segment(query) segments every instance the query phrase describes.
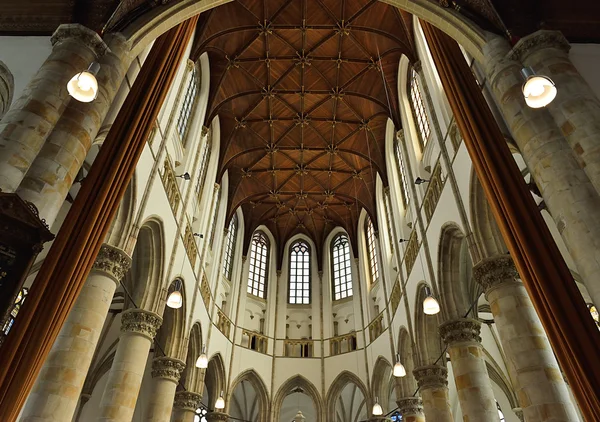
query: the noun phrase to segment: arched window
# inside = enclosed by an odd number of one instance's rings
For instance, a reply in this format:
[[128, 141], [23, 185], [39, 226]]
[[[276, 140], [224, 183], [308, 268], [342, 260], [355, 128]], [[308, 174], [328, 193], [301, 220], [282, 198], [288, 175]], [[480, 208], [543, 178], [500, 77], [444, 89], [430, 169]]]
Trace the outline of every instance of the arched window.
[[350, 247], [348, 237], [344, 234], [339, 234], [334, 239], [332, 243], [332, 268], [333, 294], [334, 300], [337, 300], [352, 296], [352, 278], [350, 254]]
[[195, 100], [198, 89], [198, 84], [196, 71], [196, 67], [193, 66], [188, 84], [181, 108], [177, 122], [177, 127], [180, 138], [184, 140]]
[[269, 243], [268, 239], [264, 233], [258, 230], [254, 235], [251, 242], [250, 262], [249, 267], [248, 287], [247, 292], [255, 296], [262, 298], [266, 298], [266, 292], [268, 269], [268, 261]]
[[16, 298], [12, 308], [6, 321], [3, 327], [2, 326], [2, 331], [3, 335], [7, 335], [9, 332], [19, 312], [21, 307], [25, 300], [28, 294], [28, 288], [22, 288], [18, 294]]
[[505, 422], [506, 420], [504, 415], [498, 402], [496, 401], [497, 408], [498, 412], [498, 417], [499, 415], [500, 422]]
[[379, 280], [379, 266], [377, 253], [376, 246], [376, 239], [374, 227], [371, 219], [368, 217], [366, 221], [366, 232], [367, 250], [370, 272], [371, 278], [371, 282], [374, 283]]
[[208, 411], [205, 407], [201, 405], [196, 411], [195, 413], [194, 422], [206, 422], [206, 416], [208, 412]]
[[225, 247], [225, 257], [223, 266], [223, 270], [225, 278], [231, 280], [231, 275], [233, 264], [233, 256], [235, 251], [235, 247], [237, 236], [237, 230], [238, 224], [237, 215], [235, 214], [231, 219], [228, 230]]
[[431, 131], [424, 101], [423, 101], [418, 73], [413, 69], [411, 69], [410, 84], [410, 100], [418, 130], [419, 140], [422, 149], [424, 149], [429, 139]]
[[211, 143], [212, 138], [210, 134], [209, 134], [202, 148], [202, 152], [200, 164], [199, 171], [198, 181], [196, 187], [196, 192], [199, 200], [201, 196], [204, 188], [207, 171], [208, 167], [208, 163], [211, 151]]
[[390, 417], [392, 422], [400, 422], [403, 420], [402, 416], [399, 411], [395, 411]]
[[598, 311], [598, 310], [594, 304], [588, 304], [588, 309], [594, 321], [600, 330], [600, 315]]
[[289, 283], [289, 304], [310, 304], [310, 249], [308, 244], [303, 241], [297, 241], [290, 247], [290, 260]]
[[406, 166], [403, 158], [402, 147], [399, 139], [395, 139], [395, 152], [397, 165], [401, 180], [401, 195], [404, 208], [406, 209], [408, 205], [410, 197], [409, 194], [408, 174]]

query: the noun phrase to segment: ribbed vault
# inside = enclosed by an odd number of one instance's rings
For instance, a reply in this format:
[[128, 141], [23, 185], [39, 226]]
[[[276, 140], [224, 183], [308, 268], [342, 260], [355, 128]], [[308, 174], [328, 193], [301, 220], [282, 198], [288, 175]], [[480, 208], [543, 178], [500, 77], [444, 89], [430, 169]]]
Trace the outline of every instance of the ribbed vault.
[[237, 0], [214, 9], [201, 16], [193, 53], [195, 59], [205, 52], [209, 55], [211, 78], [208, 121], [219, 115], [221, 132], [220, 175], [228, 170], [229, 177], [228, 218], [241, 205], [246, 222], [247, 237], [257, 226], [264, 224], [273, 232], [281, 249], [288, 238], [302, 232], [321, 245], [329, 232], [336, 226], [345, 227], [356, 247], [356, 228], [360, 211], [365, 208], [375, 223], [375, 182], [377, 173], [386, 182], [384, 147], [387, 118], [400, 127], [397, 93], [397, 74], [399, 59], [403, 53], [412, 58], [412, 41], [409, 35], [410, 16], [380, 1], [352, 0]]

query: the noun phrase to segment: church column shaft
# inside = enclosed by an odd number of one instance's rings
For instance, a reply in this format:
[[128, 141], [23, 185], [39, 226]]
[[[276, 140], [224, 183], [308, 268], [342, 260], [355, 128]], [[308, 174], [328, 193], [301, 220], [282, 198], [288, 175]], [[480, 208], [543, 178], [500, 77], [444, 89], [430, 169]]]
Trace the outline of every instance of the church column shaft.
[[464, 420], [483, 422], [498, 422], [499, 420], [497, 408], [490, 380], [485, 363], [483, 349], [479, 335], [481, 323], [475, 319], [461, 318], [443, 323], [440, 327], [440, 333], [447, 345], [454, 375], [457, 392]]
[[570, 422], [579, 420], [557, 362], [546, 335], [525, 288], [521, 281], [510, 257], [505, 255], [485, 259], [475, 266], [474, 277], [483, 287], [490, 306], [508, 364], [516, 379], [516, 391], [518, 400], [527, 422]]
[[171, 415], [173, 408], [177, 385], [179, 381], [181, 374], [185, 367], [185, 363], [177, 359], [166, 357], [161, 357], [153, 360], [152, 365], [152, 391], [149, 400], [149, 404], [145, 420], [149, 422], [169, 422], [171, 419]]
[[0, 189], [6, 192], [14, 192], [17, 188], [40, 150], [49, 134], [58, 121], [69, 101], [69, 97], [66, 86], [69, 80], [77, 73], [87, 69], [89, 64], [107, 51], [107, 47], [98, 34], [82, 25], [68, 24], [59, 27], [52, 37], [53, 50], [24, 90], [20, 98], [15, 101], [0, 123]]
[[122, 313], [121, 326], [121, 332], [117, 349], [108, 377], [101, 400], [97, 422], [129, 422], [132, 418], [145, 369], [148, 355], [152, 341], [158, 329], [162, 323], [162, 318], [155, 313], [139, 309], [131, 309]]
[[197, 393], [185, 391], [182, 391], [175, 393], [175, 399], [173, 407], [173, 422], [194, 422], [194, 417], [196, 413], [196, 409], [198, 409], [200, 405], [202, 396]]
[[435, 365], [423, 366], [415, 369], [413, 373], [417, 381], [422, 401], [426, 421], [445, 422], [452, 422], [454, 421], [451, 409], [447, 384], [447, 368]]
[[55, 342], [29, 396], [20, 421], [24, 422], [41, 420], [58, 422], [72, 419], [89, 368], [115, 291], [116, 285], [128, 269], [132, 260], [122, 251], [111, 246], [103, 245], [87, 280]]

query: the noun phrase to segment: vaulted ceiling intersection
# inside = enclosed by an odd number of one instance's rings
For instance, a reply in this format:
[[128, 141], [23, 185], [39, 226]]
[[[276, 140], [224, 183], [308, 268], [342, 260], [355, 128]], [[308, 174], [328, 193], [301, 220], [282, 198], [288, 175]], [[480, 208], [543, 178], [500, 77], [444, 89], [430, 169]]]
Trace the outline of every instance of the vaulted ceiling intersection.
[[360, 212], [364, 207], [371, 216], [375, 216], [375, 182], [378, 173], [386, 185], [385, 145], [386, 125], [389, 117], [399, 128], [397, 73], [401, 54], [412, 56], [412, 40], [408, 26], [412, 18], [391, 6], [375, 0], [239, 0], [217, 8], [201, 17], [194, 53], [195, 58], [206, 51], [209, 55], [211, 78], [208, 121], [219, 116], [221, 141], [220, 173], [229, 172], [228, 217], [241, 205], [246, 220], [247, 236], [261, 224], [267, 225], [277, 239], [281, 251], [286, 240], [298, 233], [309, 235], [319, 247], [333, 227], [342, 226], [347, 230], [356, 249], [356, 228]]

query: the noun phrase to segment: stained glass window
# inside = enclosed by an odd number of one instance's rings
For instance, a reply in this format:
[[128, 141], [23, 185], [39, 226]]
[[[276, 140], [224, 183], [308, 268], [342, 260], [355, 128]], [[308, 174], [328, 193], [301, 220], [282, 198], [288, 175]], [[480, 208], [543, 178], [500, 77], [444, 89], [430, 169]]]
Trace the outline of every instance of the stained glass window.
[[290, 251], [289, 304], [310, 304], [310, 249], [308, 244], [303, 241], [297, 241], [291, 246]]
[[348, 237], [344, 234], [339, 234], [334, 239], [332, 243], [332, 272], [334, 301], [352, 296], [352, 275], [350, 255], [350, 247]]
[[237, 215], [234, 214], [230, 222], [226, 240], [225, 249], [225, 257], [223, 265], [223, 270], [225, 278], [231, 280], [231, 274], [233, 266], [233, 256], [235, 252], [235, 247], [237, 235]]
[[404, 419], [402, 419], [402, 415], [397, 411], [390, 416], [392, 422], [400, 422]]
[[12, 308], [6, 321], [1, 331], [6, 335], [8, 334], [19, 312], [21, 307], [25, 300], [28, 294], [28, 288], [22, 288], [18, 294], [16, 298]]
[[198, 89], [198, 84], [195, 65], [192, 69], [190, 77], [177, 122], [177, 128], [180, 138], [184, 140], [191, 115], [196, 96]]
[[596, 324], [599, 328], [600, 330], [600, 314], [597, 308], [594, 304], [588, 304], [588, 308], [592, 317]]
[[410, 99], [418, 130], [421, 147], [424, 148], [429, 140], [430, 134], [430, 126], [424, 102], [422, 96], [418, 73], [413, 69], [411, 69], [410, 88]]
[[249, 275], [247, 292], [255, 296], [262, 298], [266, 298], [266, 290], [268, 270], [268, 258], [269, 242], [267, 236], [262, 232], [258, 231], [253, 236], [251, 244]]
[[366, 229], [367, 249], [370, 271], [371, 278], [371, 282], [374, 283], [379, 280], [379, 266], [377, 253], [376, 246], [377, 239], [375, 235], [374, 227], [371, 219], [367, 217], [366, 225]]

